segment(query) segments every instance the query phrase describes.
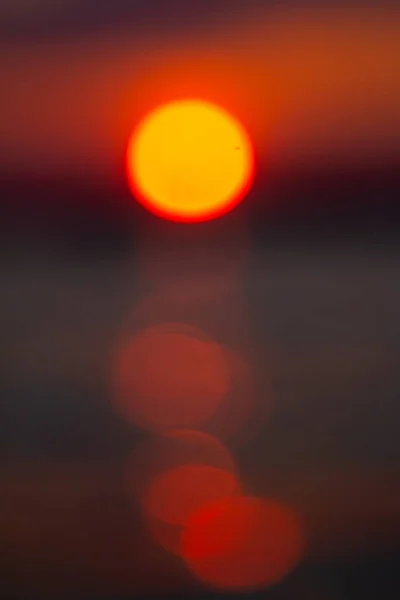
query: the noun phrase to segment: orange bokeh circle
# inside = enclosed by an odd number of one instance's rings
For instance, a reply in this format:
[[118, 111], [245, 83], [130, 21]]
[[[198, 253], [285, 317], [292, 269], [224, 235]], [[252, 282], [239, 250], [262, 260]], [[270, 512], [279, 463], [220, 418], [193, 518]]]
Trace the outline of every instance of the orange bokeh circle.
[[226, 213], [242, 200], [252, 183], [254, 168], [252, 144], [242, 125], [226, 111], [217, 105], [197, 99], [189, 99], [169, 103], [159, 107], [144, 118], [132, 135], [127, 148], [127, 165], [128, 181], [137, 199], [150, 211], [169, 220], [191, 222], [209, 220]]
[[239, 494], [240, 485], [238, 480], [233, 473], [208, 465], [196, 465], [188, 464], [162, 473], [151, 482], [147, 489], [142, 501], [142, 506], [145, 513], [151, 517], [167, 523], [184, 526], [193, 514], [205, 505], [220, 499]]
[[197, 427], [209, 419], [216, 410], [230, 388], [230, 371], [224, 348], [217, 343], [203, 335], [201, 331], [193, 327], [186, 327], [176, 323], [151, 326], [141, 331], [120, 348], [116, 361], [115, 378], [115, 401], [117, 409], [130, 421], [146, 429], [158, 431], [186, 427]]
[[181, 430], [173, 430], [161, 435], [151, 435], [147, 436], [137, 444], [128, 462], [126, 470], [126, 484], [130, 495], [141, 498], [152, 481], [162, 473], [173, 470], [186, 465], [205, 465], [231, 473], [236, 473], [236, 464], [228, 449], [216, 438], [206, 433], [194, 430], [183, 429]]
[[[200, 471], [208, 484], [209, 493], [208, 500], [217, 498], [214, 491], [210, 489], [210, 479], [222, 476], [222, 487], [227, 482], [227, 488], [222, 488], [222, 494], [231, 485], [236, 488], [236, 464], [228, 449], [213, 436], [196, 430], [174, 430], [161, 435], [148, 435], [137, 444], [127, 464], [125, 478], [126, 490], [135, 505], [140, 507], [144, 525], [150, 536], [166, 550], [179, 555], [181, 533], [183, 526], [171, 523], [171, 516], [165, 503], [161, 503], [161, 512], [152, 510], [146, 501], [155, 492], [161, 483], [166, 482], [170, 501], [176, 501], [174, 494], [179, 492], [181, 483], [179, 473], [183, 473], [183, 477], [192, 468], [195, 475]], [[178, 503], [190, 512], [193, 506], [199, 509], [199, 495], [194, 495], [195, 504], [187, 501], [183, 502], [178, 498]], [[171, 482], [168, 475], [178, 471], [178, 478]]]
[[218, 588], [240, 590], [262, 588], [276, 583], [289, 573], [300, 561], [304, 552], [304, 538], [303, 529], [297, 516], [292, 510], [274, 501], [240, 496], [221, 500], [203, 507], [189, 520], [181, 538], [181, 554], [192, 573], [203, 582]]

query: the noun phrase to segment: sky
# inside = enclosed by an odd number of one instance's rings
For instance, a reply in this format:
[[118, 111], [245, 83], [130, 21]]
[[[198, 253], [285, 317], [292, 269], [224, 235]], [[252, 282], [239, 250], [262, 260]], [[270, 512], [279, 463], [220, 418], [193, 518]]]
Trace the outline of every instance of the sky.
[[400, 12], [395, 5], [372, 6], [366, 9], [350, 5], [298, 6], [278, 9], [275, 3], [252, 2], [246, 5], [222, 2], [214, 4], [171, 2], [167, 12], [162, 2], [62, 3], [34, 7], [35, 0], [24, 0], [31, 8], [19, 17], [0, 17], [0, 86], [3, 91], [0, 100], [0, 175], [47, 173], [104, 180], [113, 177], [121, 164], [130, 133], [146, 112], [161, 102], [181, 96], [196, 95], [220, 103], [240, 118], [252, 137], [262, 167], [272, 162], [326, 165], [393, 163], [400, 157], [400, 80], [396, 66], [400, 53]]
[[147, 2], [140, 0], [118, 0], [114, 2], [107, 0], [96, 2], [92, 0], [17, 0], [13, 2], [5, 0], [0, 11], [0, 30], [5, 37], [77, 35], [86, 33], [112, 25], [118, 26], [125, 25], [144, 28], [147, 33], [164, 31], [177, 32], [183, 29], [206, 26], [216, 20], [223, 21], [265, 5], [262, 0], [250, 0], [245, 7], [240, 0], [194, 0], [190, 3], [184, 0], [176, 0], [166, 3], [161, 0], [151, 0]]

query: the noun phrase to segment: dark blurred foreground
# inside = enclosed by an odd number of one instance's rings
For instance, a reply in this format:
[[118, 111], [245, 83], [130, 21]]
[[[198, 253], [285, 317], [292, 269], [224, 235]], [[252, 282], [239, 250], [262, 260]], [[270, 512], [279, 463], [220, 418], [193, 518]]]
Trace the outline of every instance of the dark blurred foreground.
[[[222, 222], [194, 226], [189, 233], [181, 233], [173, 224], [156, 224], [138, 208], [130, 208], [122, 193], [120, 207], [105, 193], [103, 206], [94, 209], [87, 192], [67, 206], [67, 194], [56, 188], [36, 188], [37, 213], [31, 195], [26, 215], [15, 208], [28, 200], [11, 185], [3, 209], [2, 292], [0, 310], [2, 323], [0, 544], [1, 548], [1, 587], [5, 597], [93, 597], [100, 598], [194, 596], [204, 594], [178, 561], [152, 543], [124, 487], [124, 464], [144, 434], [124, 422], [113, 410], [109, 380], [110, 364], [117, 338], [133, 306], [148, 292], [140, 271], [140, 239], [169, 239], [169, 256], [155, 254], [150, 261], [166, 261], [165, 280], [201, 281], [202, 288], [225, 274], [192, 262], [190, 256], [215, 256], [219, 266], [229, 259], [240, 222], [249, 224], [245, 262], [240, 271], [239, 300], [247, 309], [259, 402], [266, 393], [266, 380], [274, 392], [275, 408], [261, 431], [245, 444], [233, 448], [247, 486], [255, 494], [267, 494], [293, 505], [305, 520], [310, 550], [299, 568], [278, 585], [255, 596], [314, 599], [397, 598], [399, 593], [400, 495], [399, 475], [398, 396], [400, 389], [400, 299], [397, 186], [394, 174], [376, 179], [366, 177], [351, 186], [339, 175], [322, 180], [313, 192], [300, 179], [295, 193], [279, 192], [291, 207], [304, 196], [302, 212], [268, 211], [257, 207], [257, 193], [238, 213]], [[326, 199], [332, 196], [332, 181], [352, 192], [347, 207], [339, 194], [335, 211]], [[320, 202], [324, 207], [314, 219], [305, 209]], [[213, 308], [217, 321], [230, 308], [226, 303], [218, 310], [218, 302]], [[48, 204], [50, 196], [59, 201], [57, 210]], [[207, 303], [201, 309], [207, 319]]]

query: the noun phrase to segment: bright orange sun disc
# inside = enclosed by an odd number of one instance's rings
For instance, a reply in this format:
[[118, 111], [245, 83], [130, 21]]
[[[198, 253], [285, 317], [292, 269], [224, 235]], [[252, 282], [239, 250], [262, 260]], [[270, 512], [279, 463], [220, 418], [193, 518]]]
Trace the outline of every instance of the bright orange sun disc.
[[132, 135], [127, 149], [127, 166], [129, 183], [135, 196], [150, 211], [164, 218], [177, 221], [202, 221], [211, 219], [228, 212], [244, 198], [252, 182], [254, 165], [251, 141], [241, 124], [225, 110], [213, 104], [198, 100], [187, 100], [165, 104], [146, 116]]

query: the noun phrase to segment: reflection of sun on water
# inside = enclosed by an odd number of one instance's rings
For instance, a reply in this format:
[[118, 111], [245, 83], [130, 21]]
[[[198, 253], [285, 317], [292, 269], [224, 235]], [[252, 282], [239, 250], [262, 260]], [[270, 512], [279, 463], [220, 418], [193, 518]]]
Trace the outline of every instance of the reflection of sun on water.
[[205, 464], [188, 464], [162, 473], [152, 481], [145, 494], [142, 502], [144, 510], [148, 515], [168, 523], [185, 526], [191, 515], [208, 503], [238, 494], [240, 489], [239, 483], [234, 474]]
[[224, 110], [214, 105], [196, 100], [176, 102], [162, 106], [145, 118], [131, 138], [127, 154], [128, 175], [134, 192], [142, 203], [151, 211], [165, 218], [180, 221], [201, 221], [210, 219], [227, 212], [243, 198], [251, 182], [253, 170], [253, 156], [250, 140], [241, 125]]
[[227, 354], [222, 346], [207, 337], [195, 327], [186, 327], [178, 323], [164, 323], [144, 329], [122, 346], [117, 356], [115, 375], [116, 394], [115, 401], [120, 412], [130, 421], [146, 429], [157, 431], [166, 431], [173, 428], [197, 426], [206, 422], [215, 412], [230, 389], [230, 367]]
[[248, 497], [232, 496], [204, 506], [189, 519], [181, 538], [181, 554], [190, 570], [201, 580], [215, 587], [230, 590], [256, 589], [275, 584], [287, 575], [301, 560], [305, 548], [302, 524], [296, 514], [289, 508], [273, 500]]

